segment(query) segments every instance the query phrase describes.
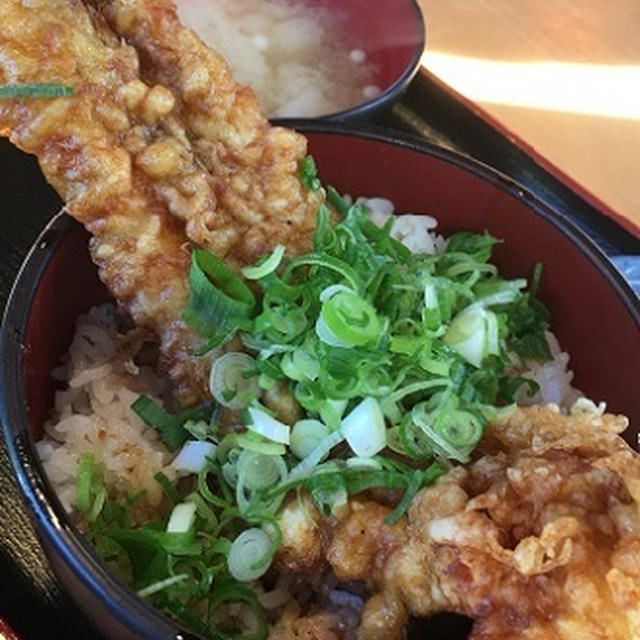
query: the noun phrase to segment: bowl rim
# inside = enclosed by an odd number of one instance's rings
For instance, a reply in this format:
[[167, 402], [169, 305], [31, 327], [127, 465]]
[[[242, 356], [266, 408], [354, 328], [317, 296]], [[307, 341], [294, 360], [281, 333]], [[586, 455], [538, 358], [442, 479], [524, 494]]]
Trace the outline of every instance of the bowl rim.
[[[38, 534], [53, 547], [76, 578], [103, 602], [108, 611], [125, 626], [142, 638], [165, 640], [169, 638], [192, 640], [201, 637], [187, 630], [154, 607], [117, 579], [93, 550], [77, 527], [73, 525], [50, 485], [36, 452], [35, 443], [30, 434], [28, 415], [22, 397], [22, 352], [29, 311], [38, 285], [56, 250], [73, 229], [80, 228], [79, 224], [64, 213], [57, 213], [46, 226], [27, 254], [10, 293], [4, 314], [0, 336], [0, 418], [13, 469], [32, 518], [38, 526]], [[319, 122], [297, 119], [278, 122], [303, 132], [355, 137], [409, 149], [441, 160], [476, 175], [521, 201], [561, 232], [597, 267], [622, 301], [636, 324], [640, 328], [640, 299], [604, 252], [571, 220], [553, 209], [541, 199], [510, 178], [477, 160], [404, 133], [392, 132], [368, 125], [354, 126], [348, 123]]]
[[373, 118], [379, 113], [392, 104], [409, 85], [420, 69], [420, 62], [427, 43], [426, 22], [418, 0], [408, 0], [414, 15], [416, 29], [418, 33], [418, 38], [415, 44], [412, 56], [401, 74], [383, 91], [373, 98], [349, 108], [312, 117], [301, 117], [295, 118], [302, 122], [312, 123], [318, 121], [327, 121], [334, 122], [364, 120], [369, 118]]

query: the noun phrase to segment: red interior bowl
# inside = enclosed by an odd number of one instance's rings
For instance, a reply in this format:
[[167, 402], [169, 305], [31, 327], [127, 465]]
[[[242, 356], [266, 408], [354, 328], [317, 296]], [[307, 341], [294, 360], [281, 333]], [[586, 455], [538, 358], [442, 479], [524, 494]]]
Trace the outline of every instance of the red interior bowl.
[[381, 93], [374, 98], [344, 111], [324, 116], [328, 120], [372, 119], [381, 115], [407, 87], [418, 70], [425, 45], [425, 28], [422, 13], [416, 0], [307, 0], [306, 4], [330, 9], [344, 18], [345, 29], [343, 36], [349, 49], [361, 49], [375, 68], [374, 84], [381, 89]]
[[[537, 262], [545, 266], [539, 297], [550, 307], [553, 329], [565, 349], [571, 354], [571, 367], [576, 372], [575, 384], [596, 401], [606, 400], [610, 411], [628, 414], [633, 425], [626, 435], [635, 445], [640, 419], [640, 395], [637, 391], [637, 373], [640, 369], [640, 302], [618, 272], [581, 231], [510, 180], [462, 156], [410, 139], [392, 141], [377, 133], [351, 131], [328, 125], [303, 126], [324, 182], [353, 195], [382, 196], [393, 200], [399, 212], [430, 213], [439, 219], [441, 233], [449, 234], [458, 230], [488, 230], [505, 241], [495, 250], [495, 260], [505, 276], [529, 276]], [[107, 296], [88, 257], [86, 232], [65, 216], [58, 216], [41, 237], [26, 262], [8, 304], [3, 327], [3, 420], [5, 433], [17, 473], [51, 558], [72, 593], [82, 593], [79, 603], [106, 633], [115, 638], [175, 638], [175, 625], [119, 584], [104, 568], [68, 520], [44, 478], [33, 448], [33, 434], [38, 434], [51, 405], [53, 386], [50, 371], [68, 347], [76, 316]]]

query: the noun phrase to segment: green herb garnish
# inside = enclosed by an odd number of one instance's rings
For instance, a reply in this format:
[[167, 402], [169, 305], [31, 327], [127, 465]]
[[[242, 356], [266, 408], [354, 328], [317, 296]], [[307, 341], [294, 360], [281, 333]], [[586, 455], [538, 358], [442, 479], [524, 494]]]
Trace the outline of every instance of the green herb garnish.
[[69, 96], [74, 95], [74, 88], [67, 85], [55, 83], [11, 83], [9, 84], [0, 84], [0, 98], [51, 98]]
[[169, 414], [153, 400], [146, 396], [140, 396], [133, 404], [131, 408], [145, 423], [157, 430], [164, 443], [170, 451], [175, 451], [189, 438], [189, 431], [182, 427], [188, 421], [208, 420], [212, 412], [212, 407], [208, 406], [187, 409], [177, 414]]

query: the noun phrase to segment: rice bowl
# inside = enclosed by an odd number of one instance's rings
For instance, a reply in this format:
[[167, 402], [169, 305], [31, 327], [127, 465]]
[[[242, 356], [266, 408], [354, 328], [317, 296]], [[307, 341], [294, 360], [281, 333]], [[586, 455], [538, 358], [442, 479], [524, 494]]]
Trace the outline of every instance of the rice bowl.
[[[362, 167], [363, 171], [359, 177], [357, 174], [359, 173], [359, 169], [355, 171], [356, 175], [352, 176], [353, 183], [345, 185], [351, 193], [375, 193], [379, 192], [386, 196], [391, 195], [396, 202], [398, 201], [398, 198], [388, 192], [392, 190], [388, 187], [385, 189], [375, 189], [375, 192], [370, 188], [363, 187], [362, 184], [358, 184], [358, 182], [362, 183], [371, 178], [366, 175], [368, 171], [377, 171], [377, 169], [370, 167]], [[463, 162], [458, 159], [439, 152], [430, 151], [434, 154], [431, 161], [434, 165], [433, 169], [435, 171], [434, 175], [437, 176], [439, 171], [446, 173], [447, 169], [444, 168], [444, 163], [442, 159], [443, 155], [447, 155], [446, 162], [451, 162], [452, 160], [456, 163]], [[585, 370], [576, 365], [575, 367], [578, 374], [579, 379], [582, 375], [582, 380], [578, 381], [579, 386], [583, 386], [583, 381], [587, 383], [585, 387], [591, 387], [586, 389], [587, 393], [592, 396], [599, 397], [599, 393], [593, 391], [599, 381], [596, 380], [592, 377], [590, 381], [588, 376], [583, 375]], [[433, 203], [428, 206], [428, 211], [437, 215], [443, 222], [443, 226], [448, 225], [449, 229], [454, 228], [459, 225], [446, 219], [441, 216], [439, 212], [439, 208], [437, 203]], [[631, 415], [633, 414], [633, 407], [628, 403], [632, 400], [630, 396], [626, 396], [626, 399], [622, 399], [624, 394], [619, 394], [618, 406], [613, 405], [614, 410], [621, 410], [621, 405], [625, 405], [623, 409], [624, 410]], [[420, 194], [416, 194], [416, 200], [412, 203], [399, 204], [399, 209], [401, 206], [404, 210], [413, 211], [425, 210], [419, 206], [416, 202], [421, 197]], [[385, 160], [384, 159], [387, 154], [393, 154], [394, 152], [390, 150], [390, 148], [379, 142], [377, 142], [378, 148], [381, 153], [379, 157], [383, 158], [381, 164], [384, 164]], [[464, 208], [459, 205], [460, 204], [455, 202], [448, 205], [443, 203], [442, 196], [435, 195], [434, 198], [439, 201], [440, 206], [444, 209]], [[330, 154], [331, 152], [329, 147], [323, 149], [319, 155], [319, 162], [322, 170], [322, 163], [327, 161], [323, 158], [323, 154]], [[513, 263], [514, 258], [511, 255], [506, 262], [507, 266], [510, 266], [512, 273], [522, 267], [515, 267]], [[42, 401], [38, 402], [32, 394], [29, 404], [32, 409], [39, 404], [42, 406]], [[470, 224], [465, 225], [470, 226], [480, 227], [485, 226], [483, 222], [473, 220], [469, 220]], [[312, 134], [312, 144], [319, 144], [318, 140], [322, 138], [323, 135], [330, 138], [329, 134], [325, 133], [319, 135], [318, 139], [314, 139]], [[529, 259], [531, 264], [540, 256], [533, 256]], [[560, 337], [562, 345], [564, 345], [566, 336], [562, 335]], [[410, 147], [405, 147], [407, 153], [415, 153], [415, 151], [411, 150]], [[453, 171], [454, 174], [458, 172], [450, 165], [449, 171]], [[90, 384], [93, 382], [85, 378], [85, 383]], [[514, 204], [509, 195], [508, 199], [510, 202], [510, 204]], [[603, 299], [607, 299], [607, 294], [603, 294]], [[575, 354], [576, 350], [574, 349], [568, 349]], [[473, 168], [481, 173], [485, 170], [480, 170]], [[60, 355], [61, 351], [59, 350], [56, 356]], [[38, 499], [33, 503], [38, 505]], [[84, 382], [81, 378], [78, 382]], [[551, 271], [551, 266], [547, 268]], [[615, 307], [618, 303], [613, 303]], [[403, 195], [400, 195], [401, 200], [402, 199]], [[609, 277], [616, 278], [613, 275]], [[41, 412], [40, 416], [41, 418], [43, 414]], [[64, 519], [66, 516], [60, 516]], [[387, 193], [383, 193], [386, 189]], [[486, 225], [486, 226], [490, 226], [490, 223]], [[507, 240], [507, 244], [511, 241]], [[623, 310], [625, 305], [622, 305]], [[361, 143], [366, 145], [368, 143]], [[33, 357], [28, 355], [27, 355], [27, 357]], [[630, 325], [630, 330], [631, 329], [632, 325]], [[380, 177], [378, 174], [378, 180]], [[335, 183], [338, 183], [337, 179]], [[476, 196], [478, 193], [476, 190]], [[627, 335], [633, 335], [631, 333]], [[119, 586], [118, 589], [122, 589]], [[464, 164], [469, 165], [465, 162]], [[554, 243], [553, 239], [551, 242]], [[496, 202], [494, 199], [494, 204]], [[616, 307], [619, 309], [621, 307]], [[613, 350], [615, 351], [615, 346]], [[611, 348], [611, 345], [608, 346]], [[35, 420], [38, 421], [38, 418]], [[330, 156], [326, 156], [327, 158]], [[508, 244], [506, 245], [508, 248]], [[614, 399], [614, 403], [616, 402]]]

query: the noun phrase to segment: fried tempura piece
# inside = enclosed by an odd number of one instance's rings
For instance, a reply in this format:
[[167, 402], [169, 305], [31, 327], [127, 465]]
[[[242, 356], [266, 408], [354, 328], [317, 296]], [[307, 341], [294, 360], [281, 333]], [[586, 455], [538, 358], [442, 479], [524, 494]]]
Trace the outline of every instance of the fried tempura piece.
[[278, 621], [272, 628], [269, 633], [268, 640], [339, 640], [339, 636], [334, 632], [339, 625], [330, 614], [317, 614], [306, 616], [299, 616], [295, 607], [285, 611]]
[[577, 638], [624, 640], [640, 637], [640, 563], [637, 554], [640, 543], [640, 457], [617, 435], [628, 425], [625, 418], [588, 411], [565, 417], [554, 407], [520, 409], [490, 425], [481, 445], [483, 456], [467, 469], [456, 469], [416, 497], [409, 513], [409, 543], [392, 556], [386, 565], [383, 592], [404, 602], [411, 613], [423, 617], [445, 610], [464, 614], [476, 620], [471, 636], [472, 640], [505, 639], [573, 640]]
[[300, 183], [299, 165], [306, 152], [306, 138], [290, 130], [271, 126], [262, 111], [253, 91], [234, 82], [227, 64], [222, 56], [208, 48], [195, 33], [181, 25], [172, 0], [85, 0], [101, 11], [115, 32], [137, 48], [140, 54], [142, 78], [153, 84], [159, 83], [171, 88], [177, 98], [176, 109], [184, 124], [197, 156], [213, 177], [218, 206], [214, 215], [203, 216], [199, 211], [186, 211], [187, 233], [192, 240], [220, 256], [247, 262], [270, 250], [278, 243], [285, 244], [291, 254], [309, 249], [318, 207], [324, 196], [322, 191], [311, 192]]
[[[406, 518], [391, 526], [384, 521], [391, 509], [371, 501], [351, 499], [347, 513], [329, 528], [319, 523], [315, 529], [316, 543], [324, 550], [325, 559], [340, 580], [364, 580], [372, 593], [364, 608], [357, 636], [358, 640], [403, 640], [408, 616], [425, 617], [445, 611], [463, 614], [475, 620], [471, 640], [567, 640], [584, 639], [628, 640], [640, 637], [640, 457], [618, 435], [628, 424], [625, 417], [597, 413], [592, 407], [567, 417], [553, 406], [521, 408], [490, 425], [470, 466], [454, 468], [416, 496]], [[313, 556], [308, 545], [289, 544], [286, 557], [289, 569]], [[308, 570], [316, 572], [327, 566], [316, 559]]]
[[161, 341], [162, 366], [170, 373], [177, 398], [186, 405], [203, 399], [207, 382], [206, 360], [193, 357], [193, 348], [201, 341], [179, 318], [188, 296], [187, 275], [190, 253], [180, 216], [187, 210], [205, 218], [216, 206], [208, 175], [195, 161], [183, 129], [171, 115], [175, 102], [172, 92], [161, 86], [148, 86], [138, 78], [138, 58], [132, 47], [122, 46], [98, 16], [89, 13], [78, 0], [3, 0], [0, 5], [0, 83], [58, 82], [75, 87], [74, 96], [55, 99], [0, 99], [0, 132], [21, 149], [37, 156], [44, 174], [65, 201], [67, 211], [92, 233], [91, 252], [103, 281], [139, 326], [151, 329]]

